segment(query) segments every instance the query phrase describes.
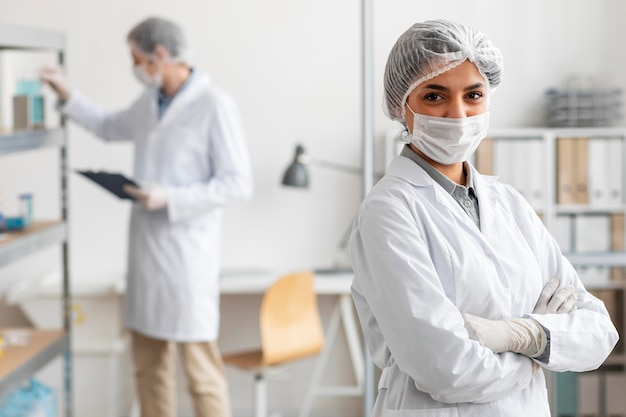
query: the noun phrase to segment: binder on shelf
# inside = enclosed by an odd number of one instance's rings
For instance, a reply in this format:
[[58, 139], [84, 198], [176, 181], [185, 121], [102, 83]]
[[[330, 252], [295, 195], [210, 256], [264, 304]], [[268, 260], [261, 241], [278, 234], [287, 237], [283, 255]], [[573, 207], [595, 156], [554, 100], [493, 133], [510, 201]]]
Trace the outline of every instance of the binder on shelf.
[[[575, 246], [574, 250], [578, 252], [588, 253], [609, 252], [611, 249], [611, 216], [602, 214], [600, 215], [595, 214], [589, 215], [585, 214], [576, 216], [575, 221]], [[581, 266], [576, 269], [582, 282], [587, 285], [605, 285], [610, 282], [610, 270], [609, 266]]]
[[556, 384], [556, 412], [557, 417], [572, 417], [577, 416], [577, 402], [578, 384], [577, 373], [573, 372], [560, 372], [555, 374]]
[[610, 290], [590, 290], [589, 292], [593, 294], [597, 298], [604, 303], [604, 306], [609, 313], [610, 317], [614, 324], [618, 319], [617, 308], [616, 291]]
[[556, 216], [555, 229], [554, 236], [561, 250], [561, 252], [565, 253], [572, 252], [574, 247], [573, 243], [573, 220], [572, 216], [566, 215]]
[[588, 195], [589, 191], [588, 176], [588, 138], [582, 137], [577, 137], [565, 138], [557, 138], [557, 203], [564, 205], [588, 204], [589, 199]]
[[527, 144], [525, 138], [511, 141], [511, 147], [509, 151], [509, 157], [508, 162], [510, 165], [512, 179], [510, 184], [514, 186], [527, 201], [530, 201], [529, 183], [528, 160]]
[[588, 162], [589, 204], [595, 206], [604, 206], [609, 205], [609, 188], [611, 185], [610, 177], [609, 154], [610, 150], [609, 143], [610, 139], [602, 138], [591, 138], [588, 143]]
[[[623, 296], [620, 295], [621, 291], [610, 289], [604, 289], [600, 290], [590, 290], [590, 293], [603, 302], [612, 321], [617, 328], [623, 328], [623, 320], [624, 314], [623, 303]], [[620, 344], [614, 349], [618, 351]]]
[[626, 410], [626, 398], [623, 393], [626, 392], [626, 377], [624, 374], [610, 373], [606, 375], [606, 395], [607, 399], [606, 410], [608, 416], [615, 416], [624, 415], [624, 410]]
[[[626, 250], [625, 233], [625, 218], [624, 214], [616, 214], [611, 215], [610, 223], [611, 225], [611, 251], [622, 252]], [[626, 274], [623, 267], [612, 267], [610, 273], [612, 282], [622, 282], [626, 280]]]
[[603, 214], [582, 214], [575, 217], [575, 250], [579, 252], [607, 252], [611, 250], [611, 216]]
[[[595, 372], [585, 372], [578, 375], [577, 401], [578, 415], [583, 416], [597, 416], [600, 403], [599, 393], [600, 389], [599, 378], [599, 374]], [[577, 415], [576, 414], [571, 416], [573, 417]]]
[[577, 204], [576, 190], [575, 167], [574, 168], [575, 156], [575, 138], [557, 138], [557, 173], [557, 203], [562, 205]]
[[605, 410], [605, 415], [611, 417], [619, 417], [624, 416], [624, 410], [626, 410], [626, 398], [623, 393], [626, 392], [626, 379], [623, 374], [608, 372], [601, 376], [599, 372], [585, 372], [578, 375], [578, 415], [582, 417], [594, 417], [599, 416], [600, 402], [604, 400], [600, 398], [600, 377], [605, 378], [604, 386], [605, 388], [605, 404], [602, 405]]
[[607, 266], [599, 266], [595, 265], [591, 266], [586, 266], [584, 265], [576, 267], [576, 270], [581, 281], [585, 286], [603, 286], [607, 285], [610, 281], [610, 268]]
[[576, 204], [588, 204], [589, 200], [588, 193], [589, 188], [588, 183], [588, 138], [581, 137], [575, 139], [575, 149], [574, 154], [575, 156], [574, 175], [576, 187], [575, 194]]
[[500, 182], [512, 186], [526, 198], [528, 199], [526, 185], [526, 175], [520, 175], [525, 163], [524, 157], [519, 153], [524, 151], [523, 145], [523, 141], [518, 139], [500, 139], [494, 144], [493, 153], [493, 167], [494, 175], [498, 176]]
[[530, 205], [536, 209], [543, 206], [545, 201], [544, 196], [544, 184], [545, 180], [543, 168], [545, 163], [545, 155], [543, 151], [543, 144], [540, 139], [530, 138], [522, 142], [524, 149], [521, 149], [523, 158], [519, 163], [520, 170], [519, 174], [527, 178], [526, 186], [527, 184], [528, 200]]
[[528, 201], [530, 205], [539, 212], [545, 203], [544, 184], [544, 169], [545, 159], [542, 139], [530, 136], [511, 139], [487, 139], [482, 142], [476, 155], [476, 165], [479, 172], [489, 175], [497, 175], [500, 182], [511, 185]]
[[494, 139], [487, 138], [482, 141], [477, 150], [475, 156], [475, 166], [478, 171], [479, 172], [484, 175], [494, 175]]
[[608, 140], [608, 157], [605, 164], [605, 167], [608, 171], [608, 204], [612, 206], [621, 206], [624, 202], [623, 196], [624, 192], [624, 163], [623, 159], [624, 155], [624, 145], [623, 138], [612, 138]]

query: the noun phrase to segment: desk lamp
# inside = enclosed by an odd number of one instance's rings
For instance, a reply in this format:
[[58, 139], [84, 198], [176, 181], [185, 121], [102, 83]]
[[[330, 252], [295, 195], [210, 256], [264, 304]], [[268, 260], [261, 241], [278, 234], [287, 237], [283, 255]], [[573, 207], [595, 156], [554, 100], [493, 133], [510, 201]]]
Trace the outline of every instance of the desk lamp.
[[[306, 154], [303, 145], [296, 145], [294, 157], [291, 163], [286, 170], [283, 176], [282, 184], [286, 186], [301, 188], [308, 188], [309, 184], [308, 165], [316, 165], [344, 172], [360, 175], [363, 169], [312, 158], [310, 155]], [[329, 269], [316, 269], [315, 273], [328, 273], [351, 272], [352, 270], [347, 259], [346, 251], [351, 229], [351, 223], [343, 234], [341, 239], [336, 248], [334, 265], [335, 263], [336, 267]]]
[[302, 188], [308, 188], [309, 184], [308, 165], [316, 165], [344, 172], [360, 175], [363, 169], [312, 158], [310, 155], [306, 154], [303, 146], [299, 144], [296, 145], [294, 157], [291, 163], [283, 175], [282, 185]]

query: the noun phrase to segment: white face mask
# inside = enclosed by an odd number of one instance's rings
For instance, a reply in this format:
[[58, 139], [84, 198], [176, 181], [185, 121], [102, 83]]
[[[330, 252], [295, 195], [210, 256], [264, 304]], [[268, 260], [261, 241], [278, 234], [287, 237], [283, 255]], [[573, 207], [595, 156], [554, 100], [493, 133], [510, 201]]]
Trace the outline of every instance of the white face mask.
[[146, 87], [153, 88], [160, 88], [163, 82], [161, 74], [158, 72], [153, 75], [149, 74], [146, 70], [142, 65], [134, 65], [133, 70], [134, 74], [138, 81], [145, 85]]
[[489, 111], [476, 116], [461, 118], [432, 117], [416, 113], [411, 110], [414, 114], [413, 131], [409, 138], [412, 143], [430, 159], [444, 165], [463, 162], [476, 150], [482, 140], [486, 137], [489, 126]]

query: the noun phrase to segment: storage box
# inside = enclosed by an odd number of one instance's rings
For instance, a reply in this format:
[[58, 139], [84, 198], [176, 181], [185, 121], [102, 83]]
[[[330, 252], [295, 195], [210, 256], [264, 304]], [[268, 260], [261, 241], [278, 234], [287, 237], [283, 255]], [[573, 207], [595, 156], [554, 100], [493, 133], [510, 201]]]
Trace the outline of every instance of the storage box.
[[43, 96], [20, 95], [20, 96], [13, 96], [13, 130], [21, 130], [40, 129], [44, 128], [44, 100]]

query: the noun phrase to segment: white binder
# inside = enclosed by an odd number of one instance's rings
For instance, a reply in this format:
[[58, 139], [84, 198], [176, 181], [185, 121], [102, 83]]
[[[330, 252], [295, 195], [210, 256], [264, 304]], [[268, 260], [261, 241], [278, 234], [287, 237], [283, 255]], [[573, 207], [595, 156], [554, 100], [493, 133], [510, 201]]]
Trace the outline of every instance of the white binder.
[[609, 144], [612, 139], [600, 138], [590, 138], [588, 142], [588, 158], [589, 204], [593, 206], [605, 206], [609, 204], [609, 191], [610, 183], [608, 166], [610, 149]]

